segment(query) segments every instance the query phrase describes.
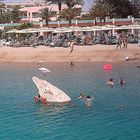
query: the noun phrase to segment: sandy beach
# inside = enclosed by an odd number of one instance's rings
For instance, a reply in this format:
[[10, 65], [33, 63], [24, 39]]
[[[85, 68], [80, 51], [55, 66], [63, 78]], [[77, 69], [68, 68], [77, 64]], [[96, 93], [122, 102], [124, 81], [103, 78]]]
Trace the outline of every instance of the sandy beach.
[[59, 47], [51, 48], [44, 46], [40, 46], [36, 48], [28, 47], [21, 47], [17, 48], [5, 47], [7, 46], [0, 47], [0, 62], [37, 62], [41, 60], [46, 61], [70, 61], [124, 61], [127, 55], [131, 60], [140, 60], [140, 46], [139, 48], [137, 44], [129, 44], [128, 47], [128, 49], [115, 50], [116, 46], [117, 45], [104, 45], [84, 46], [74, 46], [74, 49], [72, 53], [70, 53], [70, 48], [63, 48]]

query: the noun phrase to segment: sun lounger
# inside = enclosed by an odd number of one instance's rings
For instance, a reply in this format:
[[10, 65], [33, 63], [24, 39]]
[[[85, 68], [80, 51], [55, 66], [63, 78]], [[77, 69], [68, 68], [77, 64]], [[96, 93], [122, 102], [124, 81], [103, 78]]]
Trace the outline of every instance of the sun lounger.
[[140, 40], [139, 38], [138, 45], [140, 48]]

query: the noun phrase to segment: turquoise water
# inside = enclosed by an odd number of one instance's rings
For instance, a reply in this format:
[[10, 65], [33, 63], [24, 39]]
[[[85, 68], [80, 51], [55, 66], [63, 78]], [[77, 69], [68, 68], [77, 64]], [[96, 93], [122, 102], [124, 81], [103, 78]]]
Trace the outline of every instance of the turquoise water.
[[[77, 140], [75, 139], [82, 140], [140, 140], [140, 70], [137, 69], [138, 62], [113, 63], [113, 70], [109, 72], [105, 72], [102, 68], [104, 63], [96, 63], [87, 62], [83, 63], [75, 63], [74, 67], [70, 67], [69, 63], [48, 63], [43, 66], [50, 69], [53, 73], [47, 75], [48, 81], [52, 83], [61, 89], [62, 89], [72, 98], [73, 104], [62, 106], [48, 106], [43, 104], [35, 103], [33, 97], [37, 94], [37, 90], [31, 79], [32, 76], [37, 76], [41, 78], [44, 76], [37, 70], [37, 66], [35, 63], [23, 64], [0, 64], [0, 140]], [[83, 102], [78, 100], [77, 98], [80, 92], [96, 97], [91, 108], [87, 107]], [[109, 78], [113, 78], [115, 83], [115, 87], [110, 88], [105, 85]], [[120, 77], [124, 77], [126, 81], [126, 85], [121, 87], [118, 83]]]

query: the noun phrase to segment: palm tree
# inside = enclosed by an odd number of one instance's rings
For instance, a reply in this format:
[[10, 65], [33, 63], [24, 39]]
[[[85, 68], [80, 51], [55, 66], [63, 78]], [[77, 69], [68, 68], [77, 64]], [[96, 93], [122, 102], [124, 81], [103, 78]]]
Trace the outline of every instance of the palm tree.
[[62, 9], [62, 4], [63, 0], [47, 0], [47, 2], [51, 2], [51, 5], [53, 3], [57, 3], [59, 12], [60, 13]]
[[0, 14], [1, 16], [3, 12], [4, 13], [6, 9], [5, 6], [5, 4], [0, 2]]
[[9, 19], [10, 13], [9, 12], [5, 12], [1, 14], [3, 15], [0, 16], [0, 23], [10, 23], [10, 17]]
[[13, 21], [15, 23], [19, 22], [20, 18], [20, 9], [19, 11], [20, 7], [19, 5], [15, 5], [17, 6], [12, 6], [12, 9], [10, 13], [11, 15], [11, 21]]
[[33, 26], [33, 24], [29, 22], [25, 23], [24, 23], [19, 26], [18, 29], [23, 30], [21, 29], [26, 29], [34, 27]]
[[[128, 15], [132, 15], [133, 13], [132, 12], [133, 8], [131, 2], [132, 4], [133, 0], [104, 0], [107, 2], [111, 4], [116, 8], [115, 11], [115, 12], [118, 18], [119, 17], [126, 18]], [[137, 11], [138, 10], [134, 11], [137, 12]], [[139, 8], [140, 10], [140, 7]]]
[[140, 0], [133, 0], [131, 1], [132, 9], [132, 16], [134, 17], [138, 17], [139, 19], [140, 15]]
[[56, 13], [54, 10], [53, 12], [51, 8], [50, 10], [47, 8], [43, 8], [45, 9], [41, 9], [40, 12], [40, 18], [41, 16], [42, 20], [45, 20], [46, 26], [48, 26], [48, 22], [49, 22], [51, 17], [53, 17]]
[[102, 21], [103, 19], [105, 23], [105, 21], [107, 16], [111, 16], [111, 15], [114, 11], [115, 8], [114, 8], [112, 4], [110, 4], [107, 2], [103, 0], [98, 0], [95, 6], [94, 4], [90, 9], [89, 12], [90, 18], [91, 16], [94, 20], [95, 19], [96, 22], [96, 17], [99, 17], [100, 18], [100, 22], [102, 25]]
[[63, 3], [67, 5], [67, 7], [71, 8], [75, 6], [76, 5], [83, 5], [83, 0], [44, 0], [47, 2], [51, 2], [51, 5], [53, 3], [57, 3], [59, 11], [59, 14], [61, 12], [62, 8], [62, 3]]
[[88, 14], [88, 15], [90, 18], [95, 20], [95, 26], [96, 24], [96, 17], [98, 17], [100, 11], [94, 6], [93, 6], [89, 9]]
[[77, 15], [78, 17], [81, 12], [81, 9], [77, 8], [68, 7], [70, 8], [66, 8], [62, 10], [60, 14], [60, 18], [63, 18], [69, 21], [69, 26], [71, 26], [71, 22]]
[[83, 5], [83, 0], [63, 0], [63, 4], [64, 3], [68, 6], [66, 7], [72, 8], [76, 6], [77, 5]]

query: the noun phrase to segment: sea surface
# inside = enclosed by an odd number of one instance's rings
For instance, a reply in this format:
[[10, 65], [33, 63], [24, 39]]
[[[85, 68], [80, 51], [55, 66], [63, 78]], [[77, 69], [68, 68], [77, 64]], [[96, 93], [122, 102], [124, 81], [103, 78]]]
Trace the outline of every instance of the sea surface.
[[[140, 65], [140, 62], [126, 62], [112, 62], [113, 67], [112, 71], [106, 71], [102, 69], [105, 62], [75, 62], [73, 67], [68, 62], [46, 63], [41, 65], [51, 70], [53, 72], [47, 74], [47, 80], [67, 93], [71, 98], [73, 102], [68, 105], [58, 105], [50, 106], [39, 103], [35, 103], [33, 98], [37, 93], [38, 90], [32, 81], [32, 76], [43, 78], [43, 74], [39, 71], [36, 63], [1, 63], [0, 66], [0, 140], [140, 140], [140, 69], [137, 69], [137, 65]], [[93, 103], [93, 107], [87, 107], [84, 101], [77, 100], [80, 93], [94, 97]], [[114, 79], [115, 84], [113, 88], [108, 87], [105, 83], [111, 78]], [[126, 82], [125, 86], [120, 86], [118, 81], [120, 77], [123, 77]]]

